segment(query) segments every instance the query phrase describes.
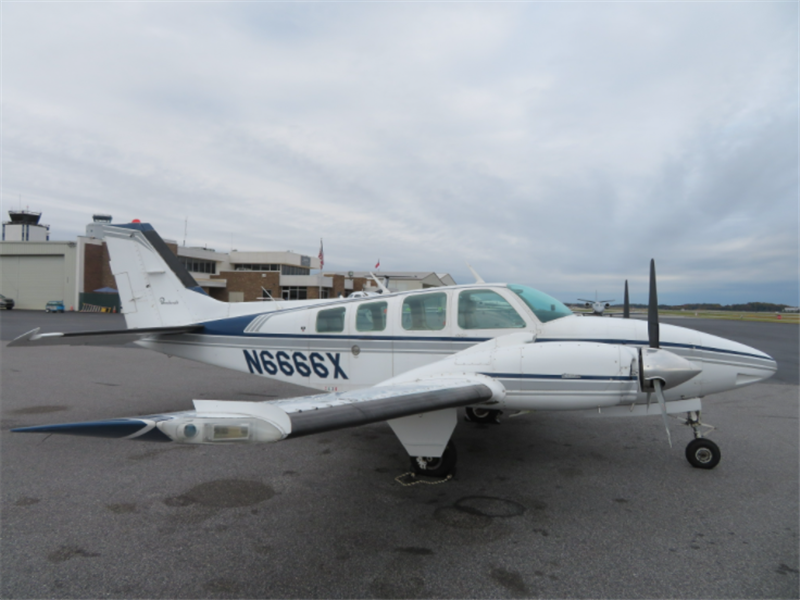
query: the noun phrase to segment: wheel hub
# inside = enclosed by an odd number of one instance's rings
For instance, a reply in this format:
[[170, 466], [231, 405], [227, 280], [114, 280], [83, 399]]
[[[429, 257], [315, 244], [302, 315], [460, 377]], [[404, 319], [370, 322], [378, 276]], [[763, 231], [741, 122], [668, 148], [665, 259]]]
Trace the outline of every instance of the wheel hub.
[[698, 461], [702, 463], [707, 463], [711, 461], [713, 457], [712, 452], [707, 448], [700, 448], [695, 452], [695, 456]]

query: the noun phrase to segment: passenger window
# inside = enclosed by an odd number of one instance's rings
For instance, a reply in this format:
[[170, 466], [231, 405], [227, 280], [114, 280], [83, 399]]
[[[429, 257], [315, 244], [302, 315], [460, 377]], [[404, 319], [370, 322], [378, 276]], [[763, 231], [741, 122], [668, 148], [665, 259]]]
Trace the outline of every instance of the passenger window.
[[343, 332], [344, 328], [345, 307], [323, 310], [318, 313], [316, 325], [316, 331], [319, 332], [331, 333], [336, 332]]
[[405, 330], [442, 330], [446, 323], [446, 309], [447, 295], [443, 293], [433, 293], [421, 295], [411, 296], [403, 301], [402, 325]]
[[465, 290], [460, 293], [458, 305], [458, 326], [463, 329], [489, 329], [522, 328], [526, 326], [525, 322], [517, 312], [502, 296], [491, 290]]
[[363, 304], [358, 307], [356, 318], [356, 328], [358, 332], [378, 331], [385, 331], [386, 323], [387, 302], [375, 302], [373, 303]]

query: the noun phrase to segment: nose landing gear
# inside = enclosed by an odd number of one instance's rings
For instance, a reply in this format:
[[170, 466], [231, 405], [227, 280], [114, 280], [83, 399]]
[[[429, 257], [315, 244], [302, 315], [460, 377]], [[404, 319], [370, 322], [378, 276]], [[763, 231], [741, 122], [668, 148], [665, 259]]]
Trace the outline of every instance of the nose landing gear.
[[701, 426], [707, 428], [706, 434], [714, 429], [714, 427], [700, 422], [700, 411], [692, 411], [687, 413], [687, 417], [684, 422], [693, 428], [694, 438], [687, 446], [685, 453], [688, 461], [694, 468], [711, 469], [717, 466], [721, 459], [721, 452], [717, 444], [703, 436], [703, 432], [700, 431]]

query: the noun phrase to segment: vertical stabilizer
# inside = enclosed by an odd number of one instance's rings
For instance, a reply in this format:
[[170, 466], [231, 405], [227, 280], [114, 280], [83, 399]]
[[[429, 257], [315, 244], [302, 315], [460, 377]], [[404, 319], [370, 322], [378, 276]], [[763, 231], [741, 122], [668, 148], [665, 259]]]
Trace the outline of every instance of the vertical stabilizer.
[[167, 246], [150, 224], [132, 223], [123, 225], [107, 225], [102, 227], [104, 237], [109, 253], [112, 273], [116, 280], [123, 312], [128, 328], [141, 328], [186, 325], [228, 316], [227, 305], [211, 298], [205, 294]]

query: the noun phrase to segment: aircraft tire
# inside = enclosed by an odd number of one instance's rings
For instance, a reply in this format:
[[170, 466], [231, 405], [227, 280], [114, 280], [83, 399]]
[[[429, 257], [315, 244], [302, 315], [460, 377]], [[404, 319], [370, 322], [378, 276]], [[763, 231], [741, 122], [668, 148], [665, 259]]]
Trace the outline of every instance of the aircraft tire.
[[686, 458], [693, 467], [704, 469], [712, 469], [717, 466], [721, 459], [721, 453], [719, 447], [712, 441], [705, 438], [696, 438], [689, 443], [686, 448]]
[[469, 408], [469, 407], [464, 410], [466, 410], [466, 417], [468, 421], [487, 424], [499, 424], [499, 416], [503, 411], [483, 408]]
[[452, 441], [449, 441], [442, 456], [443, 457], [411, 457], [411, 470], [418, 475], [423, 475], [431, 477], [443, 478], [449, 475], [454, 474], [457, 457], [456, 448]]

